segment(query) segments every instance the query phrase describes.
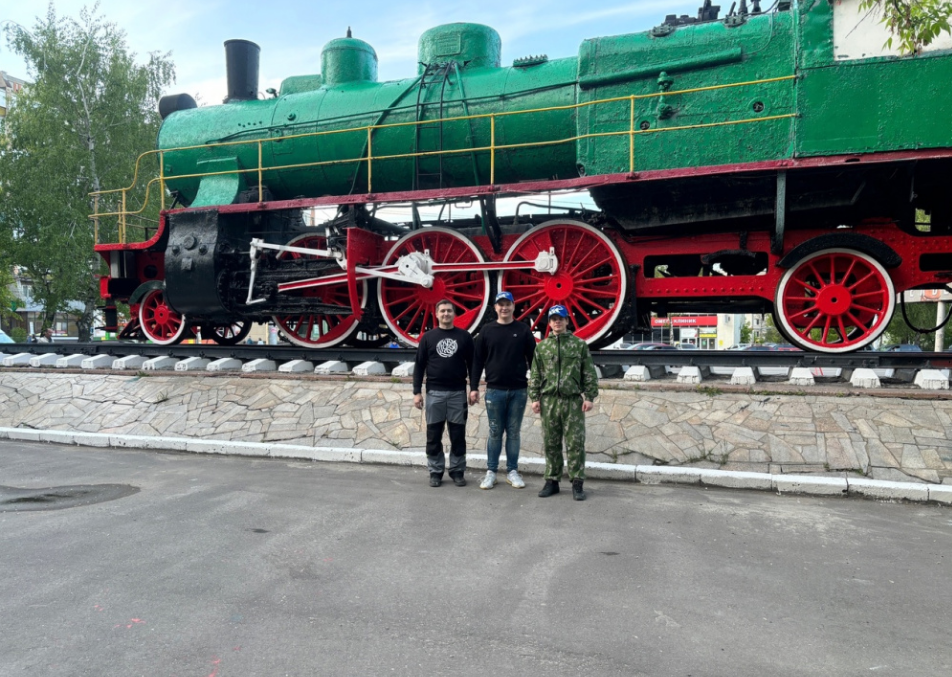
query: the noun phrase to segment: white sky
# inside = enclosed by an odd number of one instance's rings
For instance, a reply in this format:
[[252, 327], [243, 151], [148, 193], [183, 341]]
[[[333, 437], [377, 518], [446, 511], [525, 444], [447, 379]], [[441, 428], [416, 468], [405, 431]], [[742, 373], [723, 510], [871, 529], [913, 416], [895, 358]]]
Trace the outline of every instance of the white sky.
[[[129, 48], [142, 59], [150, 52], [170, 52], [177, 71], [177, 82], [168, 93], [190, 93], [203, 105], [219, 104], [226, 93], [223, 41], [234, 38], [248, 39], [262, 46], [259, 91], [278, 86], [285, 76], [318, 73], [321, 47], [331, 39], [344, 36], [349, 25], [355, 36], [372, 44], [379, 57], [379, 80], [396, 80], [415, 76], [417, 41], [422, 31], [437, 25], [459, 21], [482, 23], [494, 27], [502, 36], [504, 65], [519, 57], [544, 53], [555, 59], [576, 55], [583, 38], [643, 31], [662, 22], [666, 14], [687, 14], [695, 16], [702, 0], [602, 0], [592, 3], [563, 0], [482, 0], [470, 3], [425, 0], [399, 1], [366, 0], [357, 2], [286, 0], [275, 2], [240, 0], [163, 0], [154, 4], [132, 0], [100, 0], [99, 13], [127, 33]], [[0, 0], [0, 23], [11, 21], [31, 29], [38, 15], [46, 15], [47, 0]], [[30, 75], [21, 59], [12, 52], [4, 37], [0, 42], [0, 68], [11, 75], [28, 80]], [[57, 16], [79, 17], [80, 8], [94, 4], [80, 0], [54, 0]], [[729, 8], [730, 0], [721, 0], [722, 14]]]

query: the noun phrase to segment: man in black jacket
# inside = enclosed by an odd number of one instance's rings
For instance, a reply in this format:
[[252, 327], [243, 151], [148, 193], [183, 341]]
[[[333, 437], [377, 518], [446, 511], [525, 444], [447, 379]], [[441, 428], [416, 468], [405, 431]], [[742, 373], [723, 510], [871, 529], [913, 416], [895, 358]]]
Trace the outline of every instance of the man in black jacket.
[[481, 489], [491, 489], [495, 486], [504, 432], [506, 437], [507, 482], [516, 489], [525, 488], [525, 483], [517, 469], [521, 440], [520, 432], [527, 401], [527, 373], [531, 365], [536, 343], [535, 338], [526, 324], [513, 321], [514, 304], [512, 293], [500, 290], [495, 299], [496, 322], [488, 324], [481, 329], [475, 343], [476, 347], [473, 372], [470, 379], [470, 404], [476, 404], [479, 399], [478, 384], [485, 366], [487, 386], [485, 400], [489, 425], [489, 438], [487, 442], [487, 473], [480, 485]]
[[424, 406], [422, 388], [424, 373], [426, 374], [426, 409], [427, 435], [426, 450], [431, 487], [440, 487], [445, 466], [442, 440], [445, 423], [448, 427], [451, 444], [449, 474], [456, 486], [466, 486], [464, 474], [466, 468], [465, 427], [468, 412], [466, 390], [467, 378], [472, 367], [474, 348], [473, 340], [469, 333], [454, 326], [455, 312], [453, 304], [447, 300], [440, 300], [435, 308], [439, 326], [424, 333], [417, 349], [413, 382], [414, 406], [421, 410]]

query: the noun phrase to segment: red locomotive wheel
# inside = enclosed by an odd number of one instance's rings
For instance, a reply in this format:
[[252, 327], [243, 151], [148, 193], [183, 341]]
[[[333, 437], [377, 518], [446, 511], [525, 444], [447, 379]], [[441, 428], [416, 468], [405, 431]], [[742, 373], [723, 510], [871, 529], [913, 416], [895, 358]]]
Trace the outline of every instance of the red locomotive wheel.
[[147, 339], [159, 345], [170, 345], [180, 342], [186, 334], [188, 326], [184, 317], [169, 307], [166, 302], [163, 289], [152, 289], [142, 298], [139, 310], [139, 322], [141, 330]]
[[[359, 321], [354, 313], [348, 314], [296, 314], [272, 317], [275, 322], [291, 343], [306, 348], [324, 348], [334, 346], [348, 339], [356, 330]], [[324, 287], [314, 287], [297, 292], [303, 297], [318, 303], [351, 307], [346, 282]], [[308, 234], [292, 239], [287, 245], [300, 247], [322, 249], [326, 246], [326, 237]], [[358, 281], [358, 294], [361, 307], [365, 307], [367, 295], [367, 286], [365, 281]], [[301, 253], [283, 251], [278, 255], [278, 259], [292, 258], [297, 259], [309, 256]]]
[[828, 249], [808, 256], [785, 273], [777, 289], [775, 315], [779, 321], [778, 329], [795, 344], [809, 350], [832, 353], [853, 351], [868, 345], [884, 332], [895, 311], [896, 295], [890, 275], [874, 258], [856, 251], [843, 249]]
[[[420, 335], [437, 324], [434, 305], [443, 298], [453, 302], [456, 313], [455, 326], [473, 333], [477, 329], [488, 306], [490, 286], [488, 272], [482, 271], [436, 273], [431, 288], [381, 277], [378, 287], [378, 301], [387, 325], [400, 342], [412, 346], [418, 345]], [[428, 252], [433, 263], [482, 263], [484, 259], [480, 251], [469, 239], [450, 229], [431, 227], [412, 232], [396, 242], [385, 258], [384, 265], [394, 264], [400, 257], [416, 252]]]
[[575, 335], [593, 345], [610, 332], [626, 298], [628, 277], [625, 262], [617, 248], [605, 234], [584, 223], [572, 221], [548, 222], [531, 229], [517, 240], [506, 255], [505, 261], [534, 261], [539, 254], [554, 251], [559, 264], [555, 274], [543, 273], [530, 269], [501, 272], [499, 289], [512, 292], [516, 303], [515, 320], [528, 321], [532, 330], [542, 336], [548, 334], [547, 309], [554, 305], [565, 305]]

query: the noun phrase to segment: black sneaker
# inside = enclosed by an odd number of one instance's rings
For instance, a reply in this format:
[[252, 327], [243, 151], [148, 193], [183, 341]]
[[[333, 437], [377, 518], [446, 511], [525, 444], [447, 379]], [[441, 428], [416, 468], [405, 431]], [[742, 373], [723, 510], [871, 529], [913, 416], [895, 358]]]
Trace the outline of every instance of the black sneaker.
[[573, 499], [577, 501], [584, 501], [586, 498], [586, 494], [583, 489], [583, 480], [573, 480], [572, 485]]
[[545, 484], [541, 491], [538, 494], [539, 497], [544, 498], [549, 497], [555, 494], [559, 493], [559, 482], [554, 480], [546, 480]]
[[436, 474], [430, 474], [430, 487], [440, 487], [442, 483], [442, 475]]
[[466, 486], [467, 482], [463, 474], [461, 472], [460, 474], [456, 474], [450, 476], [454, 483], [458, 487], [462, 487]]

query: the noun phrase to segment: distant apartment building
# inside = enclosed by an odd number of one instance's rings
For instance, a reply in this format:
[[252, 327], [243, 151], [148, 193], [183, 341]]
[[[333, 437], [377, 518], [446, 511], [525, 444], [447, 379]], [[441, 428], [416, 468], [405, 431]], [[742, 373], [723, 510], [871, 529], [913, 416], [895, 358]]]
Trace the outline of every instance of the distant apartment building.
[[10, 75], [7, 72], [0, 70], [0, 117], [5, 117], [7, 110], [15, 97], [26, 83], [25, 81]]

